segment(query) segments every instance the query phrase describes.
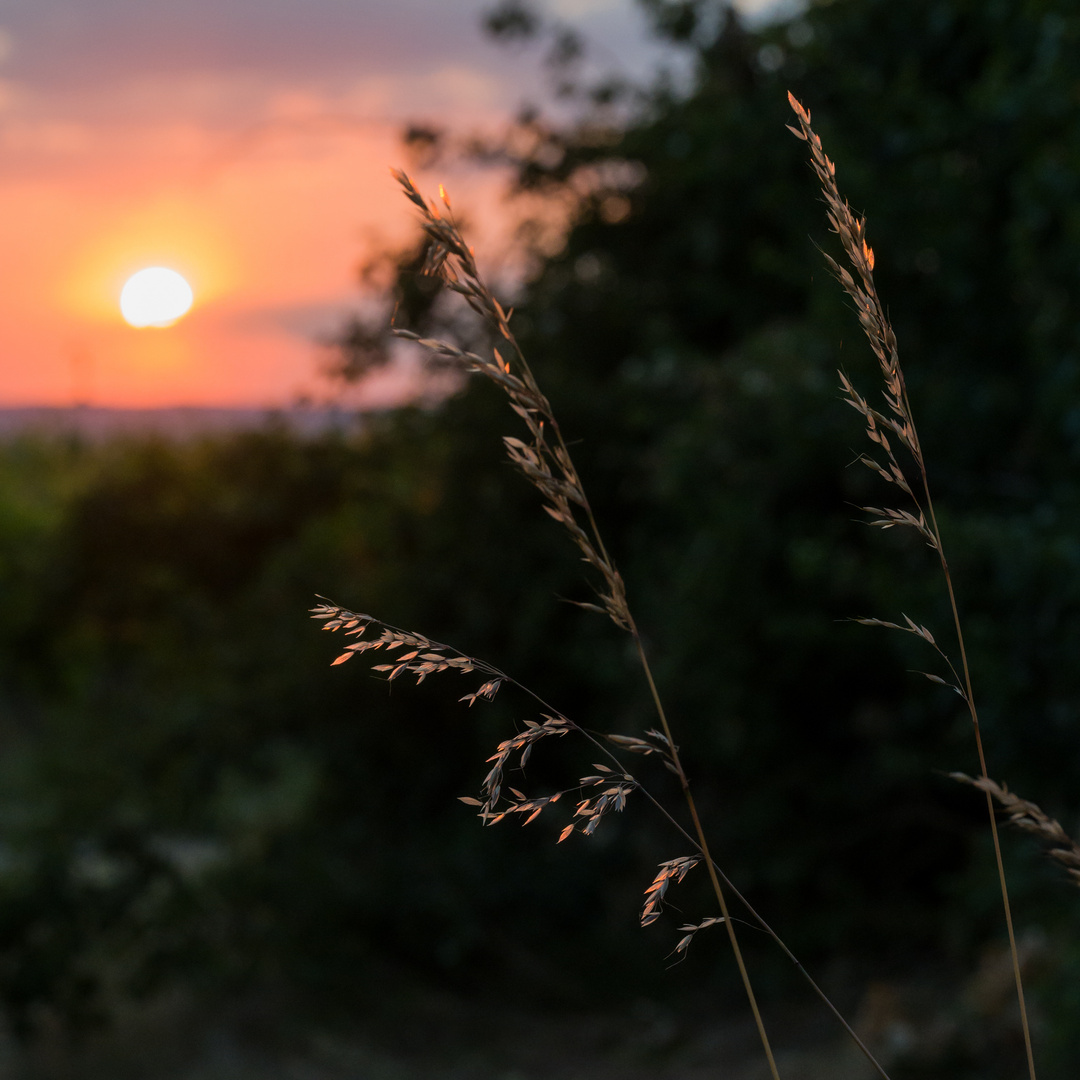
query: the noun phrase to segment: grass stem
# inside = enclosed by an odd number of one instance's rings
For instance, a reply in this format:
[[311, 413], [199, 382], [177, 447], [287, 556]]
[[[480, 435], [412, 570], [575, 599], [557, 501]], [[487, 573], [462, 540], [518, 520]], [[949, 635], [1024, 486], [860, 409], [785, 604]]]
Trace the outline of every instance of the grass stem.
[[779, 1080], [779, 1074], [771, 1046], [743, 957], [725, 897], [700, 819], [687, 776], [683, 768], [659, 693], [637, 628], [631, 619], [630, 628], [639, 658], [664, 735], [668, 741], [671, 760], [675, 768], [695, 831], [697, 844], [704, 859], [714, 894], [718, 902], [736, 962], [773, 1079]]
[[[875, 255], [866, 238], [866, 220], [855, 215], [838, 190], [835, 166], [825, 153], [819, 136], [812, 130], [810, 113], [789, 93], [789, 102], [800, 125], [788, 129], [809, 145], [812, 166], [820, 182], [831, 228], [839, 235], [844, 251], [857, 278], [826, 254], [825, 259], [856, 307], [859, 320], [882, 370], [888, 413], [871, 408], [841, 371], [845, 400], [865, 418], [868, 437], [884, 455], [885, 465], [877, 458], [863, 456], [861, 460], [888, 482], [898, 486], [913, 502], [918, 515], [905, 510], [863, 507], [871, 516], [870, 523], [885, 528], [905, 526], [914, 528], [938, 554], [945, 581], [963, 671], [963, 689], [956, 687], [968, 705], [983, 782], [989, 783], [980, 725], [974, 701], [970, 671], [954, 588], [932, 500], [922, 448], [918, 437], [897, 350], [895, 335], [883, 308], [873, 277]], [[1011, 909], [992, 796], [984, 788], [1007, 929], [1030, 1080], [1036, 1080], [1035, 1065]], [[925, 501], [925, 514], [889, 442], [893, 436], [907, 449], [917, 468]], [[909, 626], [863, 619], [867, 623], [905, 629], [925, 639], [944, 656], [930, 632], [907, 619]]]

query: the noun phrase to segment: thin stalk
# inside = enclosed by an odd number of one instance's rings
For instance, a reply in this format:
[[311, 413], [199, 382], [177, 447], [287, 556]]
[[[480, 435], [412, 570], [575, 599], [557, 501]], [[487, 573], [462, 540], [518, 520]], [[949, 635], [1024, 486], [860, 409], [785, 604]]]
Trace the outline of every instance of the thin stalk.
[[[936, 516], [926, 471], [905, 385], [902, 390], [903, 400], [912, 434], [912, 442], [920, 451], [916, 459], [925, 495], [931, 529], [936, 541], [940, 564], [944, 576], [961, 662], [965, 695], [973, 728], [975, 742], [982, 779], [990, 780], [977, 710], [974, 700], [972, 680], [953, 582]], [[992, 794], [988, 791], [984, 791], [1010, 949], [1010, 954], [1025, 1045], [1025, 1049], [1030, 1080], [1037, 1080], [1031, 1035], [1008, 888]]]
[[[745, 909], [750, 916], [781, 950], [823, 1003], [838, 1021], [878, 1074], [884, 1080], [890, 1080], [889, 1076], [865, 1044], [783, 940], [765, 919], [751, 904], [713, 860], [711, 864], [724, 886]], [[697, 847], [697, 841], [648, 790], [639, 785], [638, 789], [687, 840]]]
[[[404, 173], [395, 173], [409, 200], [421, 210], [429, 238], [435, 243], [428, 257], [453, 290], [464, 296], [472, 308], [489, 322], [513, 352], [521, 377], [511, 374], [511, 366], [496, 348], [492, 362], [443, 342], [430, 342], [410, 334], [405, 334], [445, 355], [458, 357], [471, 370], [481, 371], [501, 385], [536, 440], [532, 449], [516, 440], [507, 446], [510, 456], [548, 501], [545, 509], [568, 528], [587, 559], [603, 575], [607, 589], [603, 608], [616, 624], [632, 634], [674, 765], [677, 772], [728, 934], [773, 1080], [781, 1080], [720, 884], [699, 817], [639, 635], [628, 606], [622, 578], [608, 552], [552, 408], [541, 390], [509, 325], [509, 315], [483, 281], [473, 255], [455, 223], [449, 199], [439, 188], [450, 219], [442, 220], [433, 204], [428, 204]], [[593, 542], [588, 542], [570, 507], [571, 499], [583, 508]], [[557, 448], [554, 452], [545, 441], [544, 422], [555, 432]], [[461, 274], [447, 264], [450, 258], [455, 259]]]
[[[984, 791], [1009, 942], [1012, 966], [1020, 1014], [1030, 1080], [1037, 1080], [1031, 1036], [1010, 901], [993, 799], [989, 791]], [[939, 557], [946, 584], [961, 660], [965, 693], [971, 719], [982, 779], [989, 780], [988, 771], [977, 710], [974, 702], [971, 676], [961, 624], [951, 575], [942, 544], [925, 469], [921, 468], [922, 477], [932, 529], [937, 540]]]
[[[689, 785], [689, 781], [681, 763], [671, 729], [635, 622], [627, 605], [623, 610], [627, 627], [632, 636], [649, 689], [688, 808], [697, 838], [696, 842], [705, 860], [711, 884], [719, 906], [771, 1074], [774, 1080], [780, 1080], [779, 1073], [726, 900]], [[603, 563], [618, 577], [615, 565], [609, 555], [590, 503], [581, 484], [579, 491], [589, 528]], [[518, 361], [530, 380], [535, 381], [528, 363], [510, 330], [506, 318], [500, 318], [504, 338], [510, 342]], [[548, 420], [567, 462], [572, 460], [557, 421], [552, 413]]]
[[668, 742], [668, 749], [680, 783], [695, 830], [697, 844], [705, 860], [713, 890], [719, 904], [738, 968], [773, 1078], [779, 1080], [779, 1074], [768, 1037], [737, 938], [724, 894], [690, 788], [689, 781], [682, 766], [674, 739], [636, 626], [631, 619], [630, 628], [642, 667], [647, 680], [652, 698], [664, 735]]

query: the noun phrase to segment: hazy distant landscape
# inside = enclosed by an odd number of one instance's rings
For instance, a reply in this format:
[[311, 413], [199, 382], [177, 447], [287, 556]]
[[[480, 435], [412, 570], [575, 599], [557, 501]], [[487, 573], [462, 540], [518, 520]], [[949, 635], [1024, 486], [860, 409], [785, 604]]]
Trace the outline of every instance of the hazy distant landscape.
[[302, 436], [317, 435], [330, 430], [354, 427], [357, 413], [337, 407], [241, 408], [184, 406], [144, 409], [131, 409], [90, 406], [57, 407], [49, 406], [0, 408], [0, 438], [6, 439], [25, 434], [73, 434], [92, 439], [108, 438], [119, 435], [139, 435], [152, 434], [181, 439], [208, 434], [258, 429], [271, 424], [283, 425], [295, 434]]

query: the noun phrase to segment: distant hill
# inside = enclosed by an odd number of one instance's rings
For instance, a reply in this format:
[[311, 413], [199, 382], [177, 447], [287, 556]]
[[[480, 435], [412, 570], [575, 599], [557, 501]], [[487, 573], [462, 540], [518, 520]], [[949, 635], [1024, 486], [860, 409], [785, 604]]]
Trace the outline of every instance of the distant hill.
[[118, 435], [155, 434], [174, 439], [184, 439], [212, 433], [256, 429], [272, 423], [282, 423], [299, 435], [313, 436], [328, 430], [354, 427], [358, 422], [356, 413], [345, 409], [321, 407], [295, 407], [280, 409], [256, 408], [224, 408], [185, 406], [151, 409], [131, 409], [90, 406], [60, 407], [41, 407], [0, 408], [0, 440], [31, 432], [58, 434], [76, 434], [89, 439], [107, 439]]

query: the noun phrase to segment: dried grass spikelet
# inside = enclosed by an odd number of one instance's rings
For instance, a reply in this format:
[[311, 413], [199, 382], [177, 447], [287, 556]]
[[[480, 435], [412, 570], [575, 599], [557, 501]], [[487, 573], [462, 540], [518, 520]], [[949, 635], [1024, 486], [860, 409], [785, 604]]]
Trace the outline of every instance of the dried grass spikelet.
[[1047, 855], [1064, 866], [1075, 884], [1080, 887], [1080, 844], [1069, 835], [1057, 820], [1050, 817], [1036, 804], [1018, 796], [989, 778], [973, 778], [961, 772], [952, 772], [951, 778], [978, 788], [991, 796], [1005, 811], [1010, 822], [1022, 830], [1033, 835], [1048, 848]]
[[[566, 796], [576, 792], [577, 799], [571, 820], [559, 831], [558, 844], [576, 832], [591, 837], [606, 814], [623, 811], [632, 792], [643, 789], [636, 777], [623, 769], [620, 762], [603, 744], [608, 743], [620, 750], [644, 756], [658, 755], [668, 770], [679, 775], [667, 736], [653, 728], [643, 738], [611, 733], [599, 739], [561, 714], [542, 713], [542, 721], [524, 720], [524, 729], [501, 741], [487, 761], [491, 766], [481, 785], [481, 798], [461, 796], [458, 801], [476, 808], [484, 825], [492, 825], [514, 818], [526, 826]], [[451, 671], [463, 674], [478, 672], [489, 677], [479, 688], [458, 699], [471, 705], [480, 699], [492, 700], [504, 682], [513, 684], [535, 698], [534, 693], [492, 665], [418, 633], [391, 626], [369, 616], [323, 601], [310, 610], [312, 617], [322, 622], [325, 630], [356, 638], [332, 663], [334, 667], [366, 652], [398, 653], [392, 662], [372, 666], [390, 682], [405, 674], [415, 675], [417, 685], [429, 676]], [[531, 797], [506, 782], [507, 770], [523, 772], [536, 745], [545, 737], [561, 737], [573, 732], [584, 736], [608, 756], [613, 764], [592, 763], [595, 773], [579, 778], [575, 787]], [[702, 858], [701, 854], [667, 860], [645, 891], [645, 902], [640, 921], [643, 928], [659, 919], [668, 885], [682, 879]], [[672, 951], [685, 952], [697, 931], [725, 922], [725, 917], [709, 917], [696, 924], [679, 926], [683, 936]], [[377, 637], [363, 637], [370, 629], [379, 632]]]
[[[689, 871], [701, 861], [701, 856], [689, 856], [672, 859], [661, 863], [657, 874], [645, 893], [646, 898], [640, 918], [642, 927], [647, 926], [659, 918], [663, 907], [663, 899], [671, 882], [681, 882]], [[682, 953], [687, 950], [697, 932], [712, 926], [725, 923], [726, 917], [707, 917], [696, 924], [683, 924], [678, 927], [684, 936], [676, 943], [673, 952]]]
[[326, 631], [343, 630], [347, 636], [361, 638], [370, 627], [381, 628], [380, 637], [353, 642], [332, 662], [332, 666], [340, 665], [356, 655], [373, 650], [383, 650], [388, 654], [403, 648], [407, 651], [396, 656], [393, 663], [374, 665], [373, 670], [386, 674], [387, 681], [393, 681], [404, 673], [415, 674], [417, 685], [430, 675], [452, 670], [464, 673], [479, 671], [492, 677], [475, 691], [460, 699], [471, 704], [478, 698], [493, 698], [506, 677], [492, 666], [419, 634], [385, 624], [371, 616], [351, 611], [329, 603], [321, 603], [311, 610], [312, 618], [323, 621]]
[[[366, 651], [398, 652], [391, 663], [374, 664], [372, 668], [391, 682], [404, 674], [414, 675], [418, 684], [431, 675], [454, 671], [464, 675], [475, 671], [488, 678], [478, 688], [458, 699], [473, 706], [479, 699], [492, 700], [506, 682], [518, 687], [549, 711], [541, 713], [542, 721], [525, 720], [523, 730], [500, 742], [487, 761], [492, 764], [481, 786], [481, 798], [459, 797], [464, 804], [477, 807], [484, 824], [489, 825], [523, 814], [522, 824], [531, 823], [546, 808], [560, 801], [566, 795], [576, 791], [578, 800], [571, 822], [560, 832], [559, 843], [576, 831], [591, 836], [604, 816], [625, 809], [627, 797], [641, 786], [601, 741], [558, 712], [531, 691], [493, 665], [417, 633], [391, 626], [372, 617], [324, 601], [311, 610], [312, 617], [323, 622], [323, 628], [357, 638], [332, 663], [337, 666]], [[504, 783], [507, 768], [523, 771], [538, 741], [547, 737], [561, 737], [573, 732], [583, 735], [611, 759], [612, 765], [592, 764], [597, 773], [580, 778], [574, 787], [539, 797], [530, 797]], [[661, 754], [668, 768], [672, 768], [666, 741], [660, 732], [649, 732], [651, 741], [618, 735], [604, 736], [608, 742], [630, 752]], [[378, 631], [378, 637], [363, 638], [370, 628]], [[581, 798], [588, 788], [601, 788]]]
[[912, 634], [929, 644], [944, 662], [952, 676], [952, 681], [927, 671], [914, 671], [936, 684], [949, 688], [964, 700], [965, 704], [969, 704], [968, 694], [963, 687], [964, 680], [956, 670], [950, 658], [938, 644], [934, 636], [928, 628], [915, 622], [907, 614], [902, 614], [904, 625], [877, 618], [857, 617], [850, 620], [861, 625], [891, 629]]
[[652, 882], [645, 891], [646, 899], [641, 913], [640, 920], [642, 927], [648, 926], [659, 918], [662, 910], [662, 903], [668, 888], [672, 881], [681, 882], [689, 871], [701, 861], [698, 855], [667, 860], [659, 864], [659, 869]]
[[[578, 605], [607, 615], [621, 628], [630, 632], [632, 626], [623, 580], [604, 547], [582, 484], [548, 399], [541, 391], [509, 325], [510, 317], [481, 276], [472, 251], [451, 216], [442, 216], [436, 204], [427, 202], [402, 170], [392, 170], [408, 199], [420, 211], [422, 226], [429, 242], [423, 272], [440, 278], [450, 290], [462, 296], [494, 333], [496, 343], [488, 356], [464, 350], [447, 341], [422, 337], [410, 331], [395, 330], [398, 337], [416, 342], [436, 354], [459, 364], [465, 372], [480, 374], [492, 381], [508, 396], [511, 408], [522, 419], [529, 433], [529, 441], [506, 435], [503, 440], [508, 457], [545, 499], [544, 510], [568, 532], [586, 562], [600, 573], [604, 587], [598, 591], [600, 603]], [[440, 193], [445, 210], [450, 213], [450, 201], [440, 186]]]
[[[480, 798], [461, 796], [458, 801], [476, 808], [485, 826], [514, 818], [527, 825], [567, 795], [577, 795], [571, 820], [559, 831], [559, 844], [576, 832], [591, 837], [606, 814], [623, 811], [632, 792], [643, 789], [636, 777], [625, 769], [604, 743], [628, 753], [659, 757], [668, 770], [678, 775], [668, 739], [660, 730], [650, 729], [644, 738], [612, 733], [597, 738], [560, 713], [541, 713], [541, 721], [525, 720], [523, 730], [500, 742], [487, 761], [491, 766], [481, 785]], [[545, 705], [532, 691], [492, 665], [418, 633], [390, 626], [370, 616], [324, 601], [310, 610], [326, 631], [341, 631], [357, 640], [346, 646], [333, 662], [336, 666], [366, 652], [396, 653], [393, 662], [373, 665], [372, 669], [391, 681], [407, 673], [415, 676], [418, 684], [429, 676], [451, 671], [466, 674], [476, 672], [487, 677], [480, 687], [458, 699], [471, 705], [480, 699], [493, 700], [502, 684], [511, 683]], [[531, 797], [506, 783], [507, 770], [524, 771], [536, 745], [544, 738], [564, 736], [573, 732], [584, 736], [609, 757], [611, 764], [593, 763], [595, 773], [579, 778], [575, 786], [546, 795]], [[667, 860], [647, 889], [640, 925], [649, 926], [661, 915], [662, 902], [670, 882], [681, 882], [688, 871], [702, 860], [700, 855]], [[676, 945], [675, 951], [685, 951], [696, 931], [725, 921], [713, 916], [694, 926]], [[364, 637], [370, 631], [378, 636]]]
[[821, 186], [831, 230], [837, 234], [857, 279], [826, 252], [822, 254], [831, 270], [854, 303], [859, 322], [880, 365], [884, 381], [883, 393], [890, 415], [873, 408], [856, 390], [844, 372], [839, 372], [844, 400], [864, 417], [867, 437], [879, 447], [885, 462], [864, 454], [859, 460], [914, 501], [917, 512], [875, 507], [861, 507], [870, 517], [870, 523], [885, 529], [899, 526], [914, 528], [932, 549], [938, 549], [939, 539], [932, 529], [895, 454], [890, 434], [909, 452], [921, 476], [924, 472], [923, 454], [912, 418], [894, 333], [879, 298], [873, 278], [875, 255], [866, 240], [866, 220], [856, 216], [838, 191], [835, 166], [825, 153], [819, 136], [811, 129], [809, 112], [789, 93], [789, 102], [798, 119], [799, 127], [787, 126], [790, 131], [809, 145], [812, 166]]

